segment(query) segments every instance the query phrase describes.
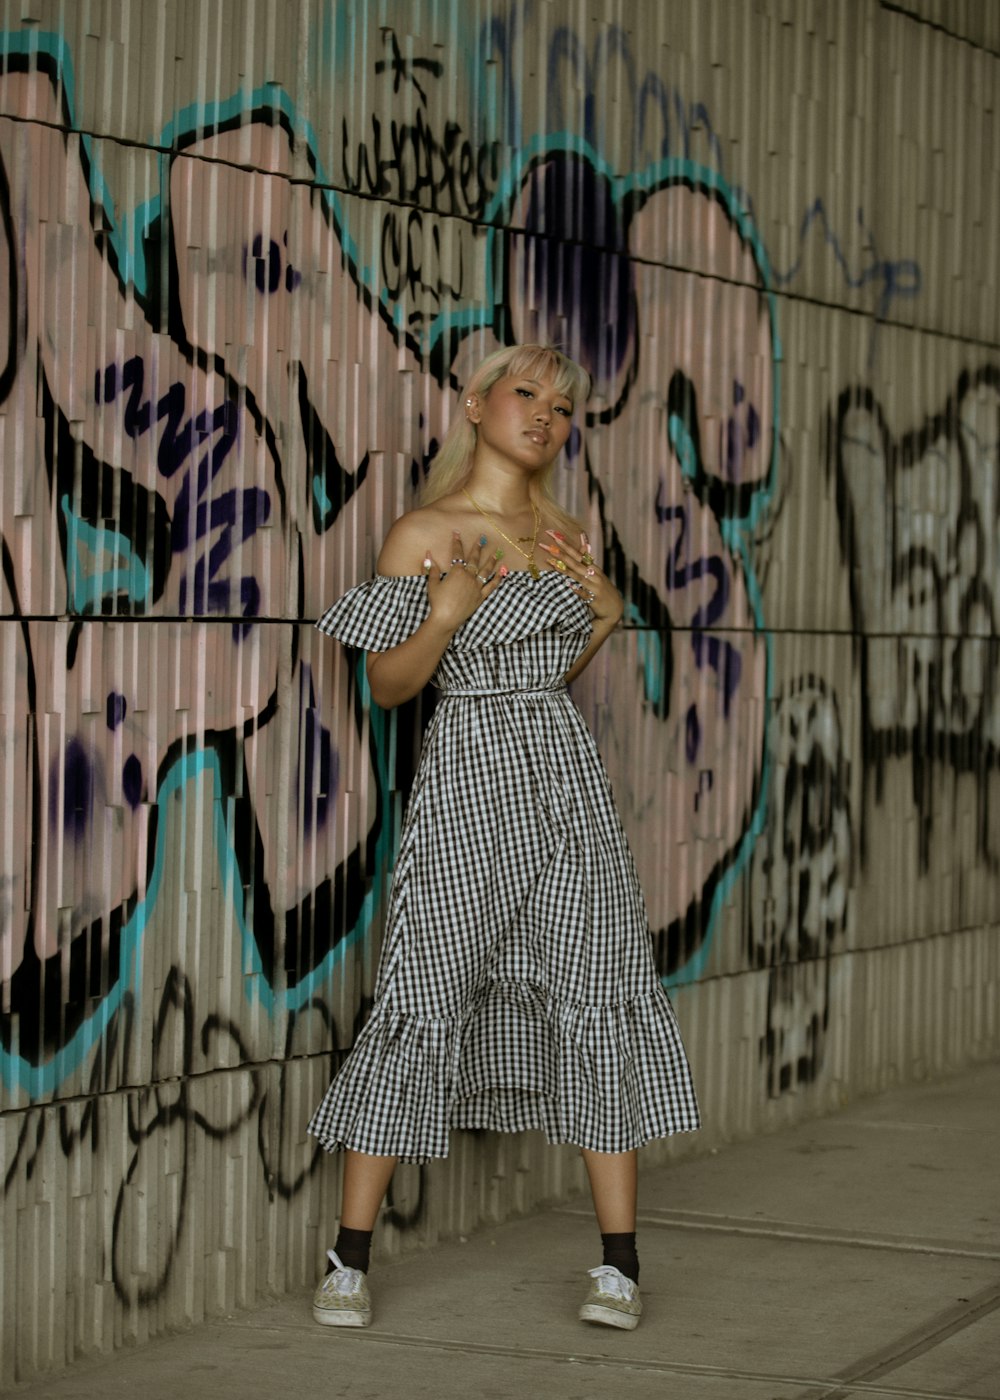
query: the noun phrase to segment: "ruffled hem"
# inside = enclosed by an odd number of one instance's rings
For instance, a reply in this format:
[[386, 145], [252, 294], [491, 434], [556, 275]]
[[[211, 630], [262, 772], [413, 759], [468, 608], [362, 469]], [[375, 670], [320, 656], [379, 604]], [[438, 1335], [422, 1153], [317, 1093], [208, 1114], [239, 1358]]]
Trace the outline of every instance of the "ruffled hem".
[[669, 1000], [658, 984], [650, 993], [609, 1006], [570, 1006], [523, 985], [497, 983], [486, 1000], [471, 1012], [446, 1018], [418, 1017], [378, 1006], [307, 1128], [329, 1152], [346, 1149], [418, 1163], [448, 1156], [451, 1129], [475, 1129], [505, 1132], [539, 1129], [552, 1144], [568, 1143], [600, 1152], [626, 1152], [653, 1139], [699, 1128], [700, 1121], [688, 1065]]

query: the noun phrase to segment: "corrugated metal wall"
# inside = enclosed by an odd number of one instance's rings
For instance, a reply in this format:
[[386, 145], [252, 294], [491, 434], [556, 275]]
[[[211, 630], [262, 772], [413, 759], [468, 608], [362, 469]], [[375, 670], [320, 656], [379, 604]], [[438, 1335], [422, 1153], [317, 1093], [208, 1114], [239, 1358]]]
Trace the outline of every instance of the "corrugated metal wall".
[[[657, 957], [688, 1042], [708, 1126], [691, 1150], [997, 1052], [1000, 707], [996, 610], [1000, 450], [1000, 8], [986, 0], [725, 0], [510, 2], [386, 0], [4, 0], [0, 5], [0, 969], [2, 1374], [5, 1381], [314, 1279], [335, 1225], [338, 1167], [305, 1138], [305, 1120], [369, 1006], [387, 877], [421, 727], [416, 706], [390, 717], [368, 707], [353, 661], [308, 625], [332, 597], [369, 574], [384, 530], [408, 504], [469, 366], [495, 344], [556, 339], [590, 367], [596, 387], [560, 475], [562, 498], [587, 520], [627, 598], [627, 625], [575, 690], [606, 758], [646, 887]], [[389, 1251], [468, 1229], [582, 1185], [575, 1154], [526, 1139], [459, 1134], [447, 1166], [400, 1170], [380, 1238]]]

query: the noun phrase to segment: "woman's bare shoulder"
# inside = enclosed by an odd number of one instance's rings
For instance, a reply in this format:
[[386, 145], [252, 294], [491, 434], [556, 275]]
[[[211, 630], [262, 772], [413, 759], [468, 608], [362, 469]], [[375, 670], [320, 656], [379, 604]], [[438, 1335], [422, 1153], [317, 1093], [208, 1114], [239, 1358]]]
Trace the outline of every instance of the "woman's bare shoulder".
[[450, 532], [447, 513], [436, 504], [417, 508], [398, 518], [385, 537], [376, 566], [378, 573], [388, 575], [416, 574], [422, 572], [423, 560], [428, 551], [434, 554], [443, 535]]

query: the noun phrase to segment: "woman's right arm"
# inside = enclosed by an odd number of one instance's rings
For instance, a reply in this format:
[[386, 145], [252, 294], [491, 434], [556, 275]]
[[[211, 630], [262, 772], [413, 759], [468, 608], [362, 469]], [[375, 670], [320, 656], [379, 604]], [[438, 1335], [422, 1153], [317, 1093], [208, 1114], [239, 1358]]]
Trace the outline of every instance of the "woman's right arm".
[[416, 696], [430, 680], [456, 629], [448, 629], [437, 622], [431, 613], [413, 634], [402, 643], [384, 652], [367, 654], [367, 674], [373, 699], [382, 708], [391, 709]]
[[[440, 579], [441, 568], [427, 548], [429, 522], [421, 511], [400, 518], [386, 537], [376, 568], [378, 573], [391, 576], [410, 575], [422, 569], [426, 558], [432, 562], [427, 578], [431, 609], [429, 615], [406, 641], [383, 652], [369, 652], [365, 663], [373, 700], [382, 708], [393, 708], [415, 697], [429, 681], [454, 634], [497, 583], [499, 578], [484, 588], [475, 577], [480, 551], [478, 544], [468, 556], [471, 569], [453, 567]], [[457, 557], [465, 557], [460, 537], [453, 537]]]

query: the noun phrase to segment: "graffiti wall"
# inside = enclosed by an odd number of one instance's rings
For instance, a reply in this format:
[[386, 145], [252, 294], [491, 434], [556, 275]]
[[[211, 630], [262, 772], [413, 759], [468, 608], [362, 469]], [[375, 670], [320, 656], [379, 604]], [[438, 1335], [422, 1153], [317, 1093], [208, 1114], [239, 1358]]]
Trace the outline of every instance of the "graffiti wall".
[[[574, 690], [605, 759], [641, 871], [658, 967], [678, 1010], [706, 1114], [702, 1146], [998, 1052], [1000, 656], [1000, 312], [1000, 56], [986, 0], [950, 23], [926, 4], [548, 3], [439, 4], [399, 0], [5, 1], [0, 4], [0, 1120], [3, 1377], [10, 1380], [313, 1280], [336, 1227], [338, 1165], [305, 1136], [307, 1116], [368, 1014], [399, 825], [432, 696], [388, 715], [369, 700], [362, 658], [323, 639], [310, 624], [333, 598], [371, 573], [383, 534], [415, 497], [471, 366], [493, 347], [535, 338], [562, 344], [594, 377], [558, 473], [559, 498], [586, 523], [626, 601], [625, 623]], [[580, 1187], [576, 1156], [533, 1140], [459, 1134], [447, 1165], [400, 1170], [384, 1214], [382, 1249], [428, 1242]]]

